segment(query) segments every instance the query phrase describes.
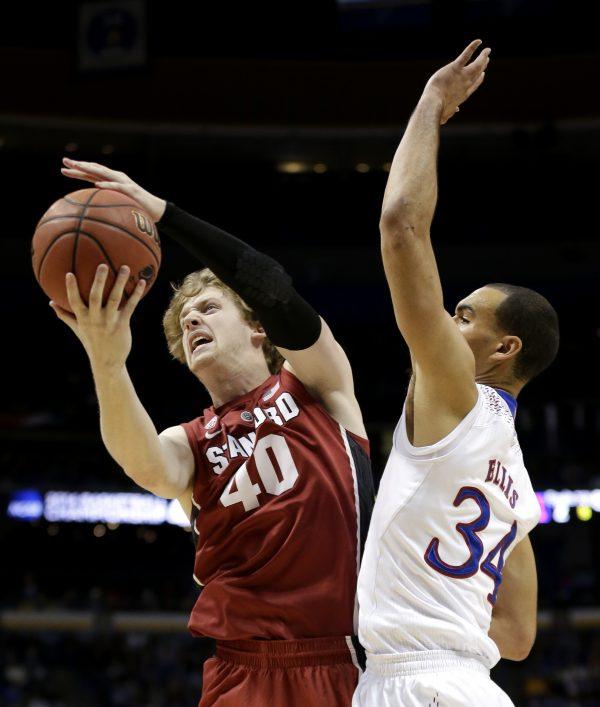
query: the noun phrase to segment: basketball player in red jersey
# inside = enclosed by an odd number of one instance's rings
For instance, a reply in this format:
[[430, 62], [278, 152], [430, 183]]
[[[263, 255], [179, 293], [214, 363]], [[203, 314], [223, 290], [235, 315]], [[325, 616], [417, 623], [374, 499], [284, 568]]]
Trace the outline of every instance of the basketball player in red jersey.
[[206, 387], [213, 402], [200, 417], [158, 433], [137, 396], [125, 365], [131, 346], [130, 318], [144, 288], [141, 283], [122, 310], [118, 309], [129, 273], [122, 267], [104, 308], [101, 303], [108, 269], [100, 265], [86, 306], [80, 296], [74, 274], [67, 275], [67, 291], [73, 315], [53, 305], [55, 312], [80, 338], [89, 357], [99, 400], [102, 436], [108, 451], [138, 485], [164, 498], [178, 498], [191, 519], [196, 547], [194, 578], [202, 589], [189, 621], [192, 634], [216, 638], [216, 656], [205, 663], [201, 706], [296, 705], [316, 707], [349, 706], [358, 678], [355, 649], [357, 572], [374, 496], [365, 430], [354, 393], [350, 364], [327, 325], [294, 289], [281, 265], [230, 235], [148, 193], [123, 174], [96, 164], [64, 159], [63, 174], [130, 195], [152, 216], [162, 232], [176, 239], [210, 268], [189, 275], [175, 294], [163, 321], [170, 349]]

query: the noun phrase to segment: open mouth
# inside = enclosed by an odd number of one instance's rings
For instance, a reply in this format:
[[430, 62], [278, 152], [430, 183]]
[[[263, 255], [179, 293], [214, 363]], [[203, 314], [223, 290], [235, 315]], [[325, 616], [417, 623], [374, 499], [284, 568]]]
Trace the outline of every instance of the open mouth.
[[201, 333], [194, 336], [191, 340], [190, 344], [190, 348], [191, 354], [203, 347], [212, 342], [212, 338], [205, 334]]

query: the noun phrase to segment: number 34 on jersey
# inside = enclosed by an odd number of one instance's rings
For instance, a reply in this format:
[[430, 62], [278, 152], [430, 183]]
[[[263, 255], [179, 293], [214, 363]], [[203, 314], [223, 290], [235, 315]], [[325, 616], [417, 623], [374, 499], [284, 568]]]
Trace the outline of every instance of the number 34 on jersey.
[[[440, 553], [440, 539], [436, 537], [432, 538], [425, 552], [424, 557], [426, 563], [437, 572], [454, 579], [465, 579], [472, 576], [480, 570], [494, 581], [493, 590], [486, 598], [493, 606], [496, 602], [498, 590], [501, 583], [506, 551], [515, 539], [517, 532], [517, 521], [513, 522], [509, 531], [487, 555], [481, 563], [484, 550], [484, 546], [479, 534], [488, 526], [491, 512], [489, 503], [484, 493], [477, 488], [466, 486], [459, 490], [453, 502], [453, 506], [459, 506], [465, 501], [469, 499], [475, 502], [479, 508], [479, 516], [470, 522], [458, 523], [456, 529], [462, 536], [470, 553], [468, 558], [461, 565], [453, 565], [445, 562]], [[497, 556], [497, 564], [493, 564]]]

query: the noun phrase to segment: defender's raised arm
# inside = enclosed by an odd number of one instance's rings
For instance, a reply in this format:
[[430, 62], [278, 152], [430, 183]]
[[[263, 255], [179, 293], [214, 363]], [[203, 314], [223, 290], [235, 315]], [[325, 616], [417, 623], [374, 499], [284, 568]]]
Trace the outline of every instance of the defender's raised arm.
[[436, 396], [442, 408], [448, 412], [434, 436], [439, 438], [448, 432], [473, 405], [476, 398], [473, 354], [448, 313], [444, 309], [442, 290], [430, 239], [430, 229], [437, 198], [437, 178], [436, 169], [440, 127], [456, 113], [459, 107], [482, 83], [489, 58], [489, 49], [483, 50], [473, 62], [469, 63], [481, 41], [477, 40], [470, 44], [456, 60], [436, 72], [430, 79], [412, 116], [393, 160], [384, 197], [380, 225], [383, 262], [392, 297], [397, 324], [410, 349], [416, 372], [416, 395]]

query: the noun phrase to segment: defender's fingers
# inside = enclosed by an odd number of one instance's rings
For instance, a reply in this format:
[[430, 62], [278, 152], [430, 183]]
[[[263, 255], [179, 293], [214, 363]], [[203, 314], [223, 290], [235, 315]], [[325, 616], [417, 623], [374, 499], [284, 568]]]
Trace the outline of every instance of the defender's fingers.
[[129, 319], [132, 315], [135, 309], [139, 303], [142, 297], [146, 287], [146, 280], [140, 279], [128, 299], [122, 310], [124, 316]]
[[65, 277], [67, 296], [69, 304], [76, 317], [81, 316], [87, 309], [87, 308], [81, 297], [75, 275], [69, 271]]
[[106, 307], [109, 311], [113, 312], [117, 311], [122, 300], [125, 287], [129, 276], [130, 270], [129, 266], [123, 265], [120, 269], [112, 289], [109, 295]]
[[77, 332], [77, 321], [75, 316], [52, 301], [50, 301], [49, 305], [53, 310], [58, 318], [66, 324], [72, 331]]
[[477, 48], [482, 44], [482, 40], [478, 39], [471, 42], [455, 60], [457, 64], [461, 66], [465, 66], [470, 60]]
[[102, 262], [97, 268], [90, 292], [89, 297], [89, 306], [90, 310], [98, 311], [102, 306], [102, 302], [105, 285], [108, 273], [108, 266]]

